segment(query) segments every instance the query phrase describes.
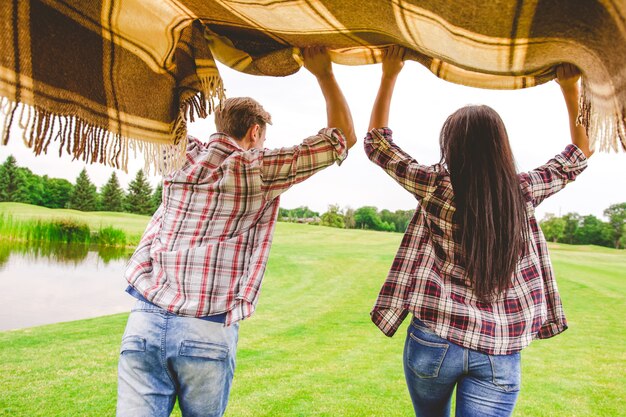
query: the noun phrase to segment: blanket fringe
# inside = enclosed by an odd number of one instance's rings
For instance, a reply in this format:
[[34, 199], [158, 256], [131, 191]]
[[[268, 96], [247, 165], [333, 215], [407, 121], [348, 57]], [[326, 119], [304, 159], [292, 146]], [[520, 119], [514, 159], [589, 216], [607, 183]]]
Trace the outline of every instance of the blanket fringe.
[[213, 113], [218, 107], [221, 108], [222, 103], [225, 99], [225, 91], [221, 77], [217, 74], [200, 78], [200, 90], [195, 94], [181, 101], [179, 114], [173, 126], [172, 133], [174, 140], [174, 145], [178, 147], [182, 141], [186, 143], [187, 133], [187, 122], [194, 122], [196, 117], [204, 118]]
[[200, 78], [201, 88], [201, 92], [203, 96], [203, 101], [206, 101], [209, 106], [209, 114], [213, 113], [216, 109], [215, 102], [216, 98], [218, 105], [221, 108], [222, 101], [225, 99], [225, 90], [223, 86], [223, 82], [220, 76], [217, 74], [210, 76]]
[[[225, 94], [221, 77], [217, 74], [200, 78], [200, 90], [194, 95], [186, 99], [182, 100], [178, 119], [175, 125], [174, 132], [178, 132], [181, 127], [177, 125], [183, 121], [194, 122], [196, 117], [205, 118], [216, 110], [216, 104], [221, 107], [221, 103], [225, 98]], [[177, 133], [176, 138], [179, 137]]]
[[164, 175], [182, 166], [185, 160], [186, 138], [186, 129], [182, 123], [185, 134], [178, 137], [181, 126], [173, 126], [178, 139], [175, 145], [142, 141], [111, 132], [75, 116], [59, 115], [22, 103], [17, 103], [5, 97], [0, 97], [0, 112], [4, 117], [4, 122], [1, 127], [2, 143], [6, 145], [12, 128], [16, 127], [21, 131], [23, 143], [34, 151], [35, 155], [47, 154], [51, 142], [59, 142], [59, 157], [65, 153], [73, 156], [73, 160], [81, 160], [86, 163], [99, 163], [128, 172], [129, 157], [137, 159], [139, 153], [143, 154], [145, 163], [143, 168], [146, 174], [154, 173]]
[[619, 104], [613, 109], [613, 113], [606, 111], [600, 112], [594, 104], [594, 98], [590, 93], [584, 82], [582, 83], [582, 92], [579, 103], [579, 114], [577, 120], [577, 124], [581, 124], [585, 127], [590, 140], [590, 146], [592, 150], [596, 148], [602, 152], [619, 152], [619, 150], [626, 151], [626, 109]]

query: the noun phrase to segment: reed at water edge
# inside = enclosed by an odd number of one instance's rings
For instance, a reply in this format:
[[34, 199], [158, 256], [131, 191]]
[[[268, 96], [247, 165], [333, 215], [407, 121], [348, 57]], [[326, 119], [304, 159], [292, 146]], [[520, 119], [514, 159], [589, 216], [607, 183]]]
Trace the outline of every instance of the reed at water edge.
[[36, 219], [28, 220], [16, 219], [9, 215], [0, 214], [0, 235], [4, 240], [17, 241], [27, 241], [50, 242], [85, 244], [94, 244], [108, 246], [126, 246], [127, 238], [124, 231], [110, 226], [100, 228], [92, 231], [88, 225], [72, 219], [58, 219], [40, 220]]

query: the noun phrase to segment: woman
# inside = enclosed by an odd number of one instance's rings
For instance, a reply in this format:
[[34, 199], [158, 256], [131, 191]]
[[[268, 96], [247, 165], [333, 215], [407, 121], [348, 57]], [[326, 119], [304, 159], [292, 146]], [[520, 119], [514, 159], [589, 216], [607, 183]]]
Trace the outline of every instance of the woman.
[[446, 120], [440, 134], [441, 162], [430, 166], [420, 164], [394, 144], [388, 124], [389, 107], [396, 79], [403, 65], [403, 48], [391, 47], [385, 54], [380, 88], [372, 110], [369, 130], [364, 144], [367, 156], [420, 201], [372, 313], [372, 319], [385, 334], [392, 336], [409, 312], [413, 314], [404, 349], [404, 370], [416, 416], [449, 416], [452, 391], [456, 387], [456, 416], [511, 416], [519, 392], [520, 380], [520, 351], [534, 339], [552, 337], [567, 328], [545, 241], [534, 215], [534, 209], [542, 200], [558, 191], [585, 169], [588, 157], [592, 154], [584, 127], [576, 125], [579, 92], [577, 68], [567, 64], [558, 67], [557, 76], [568, 110], [572, 144], [541, 168], [517, 175], [505, 128], [498, 114], [488, 106], [469, 106], [459, 109]]

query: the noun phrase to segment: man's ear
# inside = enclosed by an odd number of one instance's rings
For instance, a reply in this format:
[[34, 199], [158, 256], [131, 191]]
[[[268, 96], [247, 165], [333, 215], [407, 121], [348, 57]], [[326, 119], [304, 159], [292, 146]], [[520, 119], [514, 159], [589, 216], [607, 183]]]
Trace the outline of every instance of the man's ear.
[[256, 123], [252, 125], [252, 137], [253, 137], [255, 142], [261, 139], [261, 126], [260, 126]]
[[256, 141], [260, 139], [260, 128], [259, 124], [254, 124], [250, 126], [243, 138], [242, 142], [247, 150], [251, 148], [255, 145]]
[[253, 124], [250, 129], [251, 131], [251, 139], [253, 143], [256, 143], [260, 138], [260, 125], [258, 124]]

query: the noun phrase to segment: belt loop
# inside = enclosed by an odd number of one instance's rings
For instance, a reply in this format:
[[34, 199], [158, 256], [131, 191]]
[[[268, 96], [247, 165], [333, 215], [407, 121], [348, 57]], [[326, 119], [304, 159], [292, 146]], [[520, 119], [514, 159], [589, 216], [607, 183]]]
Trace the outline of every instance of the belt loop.
[[469, 351], [467, 348], [463, 348], [463, 372], [464, 374], [468, 374], [469, 370]]

